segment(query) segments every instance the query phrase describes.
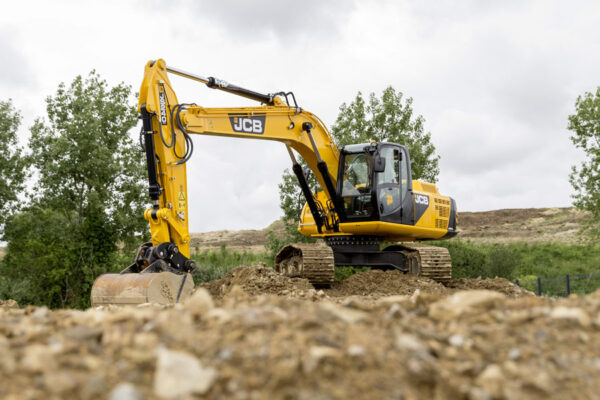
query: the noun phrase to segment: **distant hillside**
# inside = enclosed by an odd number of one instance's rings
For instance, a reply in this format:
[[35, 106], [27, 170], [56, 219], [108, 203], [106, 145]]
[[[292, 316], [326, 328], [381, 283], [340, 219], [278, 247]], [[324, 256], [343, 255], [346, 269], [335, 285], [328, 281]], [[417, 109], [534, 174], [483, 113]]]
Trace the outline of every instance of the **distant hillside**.
[[[544, 242], [575, 243], [579, 241], [577, 234], [581, 223], [587, 218], [589, 214], [570, 208], [505, 209], [481, 212], [459, 212], [458, 226], [460, 233], [458, 237], [476, 242], [495, 243], [520, 242]], [[264, 251], [264, 245], [267, 241], [267, 235], [270, 230], [279, 233], [283, 231], [283, 225], [282, 221], [276, 221], [263, 230], [219, 231], [192, 234], [191, 247], [200, 251], [219, 248], [222, 244], [226, 244], [228, 248], [233, 250], [259, 252]]]
[[468, 239], [477, 242], [495, 243], [518, 242], [542, 242], [575, 243], [580, 241], [578, 234], [581, 223], [589, 217], [588, 213], [570, 207], [568, 208], [546, 208], [508, 209], [480, 212], [459, 212], [459, 220], [458, 227], [461, 232], [459, 236], [464, 239]]
[[267, 227], [261, 230], [242, 230], [236, 231], [225, 230], [191, 234], [191, 243], [192, 251], [199, 251], [219, 249], [222, 245], [226, 245], [228, 249], [238, 251], [263, 252], [268, 239], [268, 234], [271, 230], [276, 234], [283, 234], [284, 228], [283, 221], [277, 220]]

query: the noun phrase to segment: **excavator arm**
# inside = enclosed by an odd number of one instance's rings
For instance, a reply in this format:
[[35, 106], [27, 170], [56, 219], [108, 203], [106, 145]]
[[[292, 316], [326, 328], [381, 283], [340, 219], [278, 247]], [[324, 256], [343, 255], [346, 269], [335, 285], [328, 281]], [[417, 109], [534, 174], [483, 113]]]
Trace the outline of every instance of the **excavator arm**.
[[[235, 86], [214, 78], [205, 78], [168, 67], [163, 59], [147, 63], [140, 92], [138, 108], [143, 122], [143, 135], [148, 169], [149, 193], [154, 207], [145, 211], [145, 217], [150, 224], [153, 247], [167, 242], [175, 244], [182, 255], [189, 258], [188, 198], [187, 194], [186, 163], [194, 149], [189, 135], [195, 134], [278, 141], [285, 144], [292, 159], [294, 171], [298, 177], [320, 232], [324, 230], [335, 230], [336, 181], [339, 158], [339, 152], [330, 134], [317, 116], [283, 101], [280, 95], [265, 95]], [[207, 84], [210, 87], [259, 101], [264, 105], [253, 107], [217, 108], [207, 108], [191, 104], [180, 104], [169, 80], [169, 72]], [[327, 197], [327, 209], [316, 203], [305, 180], [303, 171], [297, 162], [292, 149], [301, 155], [315, 175]]]

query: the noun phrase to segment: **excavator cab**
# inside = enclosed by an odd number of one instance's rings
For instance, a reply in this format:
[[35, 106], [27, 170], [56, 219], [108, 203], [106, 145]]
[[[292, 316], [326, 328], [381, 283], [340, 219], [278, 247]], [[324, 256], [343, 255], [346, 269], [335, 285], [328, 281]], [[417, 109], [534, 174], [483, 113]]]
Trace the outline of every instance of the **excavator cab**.
[[393, 222], [397, 223], [408, 222], [412, 206], [412, 196], [409, 196], [412, 186], [409, 155], [405, 147], [400, 145], [386, 142], [380, 143], [374, 142], [369, 144], [348, 145], [342, 148], [341, 153], [337, 190], [339, 202], [338, 206], [340, 222], [375, 221]]

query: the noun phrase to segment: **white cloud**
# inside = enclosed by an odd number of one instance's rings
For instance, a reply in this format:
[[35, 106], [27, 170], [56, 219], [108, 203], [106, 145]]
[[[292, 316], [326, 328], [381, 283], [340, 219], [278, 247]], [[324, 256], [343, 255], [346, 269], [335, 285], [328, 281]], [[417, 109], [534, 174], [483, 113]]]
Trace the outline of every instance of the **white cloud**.
[[[145, 61], [161, 57], [170, 64], [206, 76], [215, 76], [264, 93], [293, 89], [301, 106], [321, 117], [329, 126], [334, 122], [340, 103], [352, 101], [357, 91], [378, 93], [389, 84], [413, 98], [416, 113], [423, 114], [441, 159], [440, 190], [456, 198], [461, 210], [540, 206], [565, 206], [570, 204], [569, 168], [583, 158], [568, 141], [567, 120], [577, 95], [600, 86], [597, 73], [600, 66], [600, 5], [591, 1], [480, 2], [475, 0], [426, 2], [414, 1], [254, 2], [235, 1], [121, 2], [113, 0], [102, 2], [11, 2], [0, 15], [0, 50], [4, 56], [0, 74], [2, 98], [12, 97], [24, 115], [23, 139], [34, 117], [45, 114], [44, 98], [54, 92], [59, 82], [71, 82], [75, 75], [95, 69], [112, 84], [123, 81], [138, 89]], [[264, 227], [280, 215], [277, 187], [283, 169], [290, 165], [284, 146], [278, 143], [195, 136], [196, 151], [188, 166], [191, 231]], [[253, 103], [179, 78], [172, 78], [179, 100], [207, 106], [239, 106]]]

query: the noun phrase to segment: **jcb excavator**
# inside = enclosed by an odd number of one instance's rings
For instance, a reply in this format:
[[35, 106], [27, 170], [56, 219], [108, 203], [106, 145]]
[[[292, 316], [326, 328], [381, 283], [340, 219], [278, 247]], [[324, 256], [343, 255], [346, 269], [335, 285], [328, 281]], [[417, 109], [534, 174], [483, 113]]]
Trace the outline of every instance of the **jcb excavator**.
[[[327, 286], [333, 282], [335, 266], [362, 266], [384, 269], [395, 269], [444, 282], [451, 278], [451, 265], [449, 253], [445, 248], [405, 243], [448, 238], [456, 235], [457, 210], [453, 198], [440, 195], [435, 185], [412, 179], [409, 154], [405, 146], [386, 142], [374, 142], [337, 147], [326, 127], [317, 116], [299, 107], [292, 92], [261, 94], [212, 77], [205, 78], [167, 65], [163, 59], [147, 62], [140, 91], [138, 108], [143, 124], [141, 135], [145, 151], [152, 208], [146, 210], [144, 215], [150, 226], [152, 242], [141, 245], [133, 264], [118, 274], [105, 274], [98, 278], [92, 287], [92, 304], [126, 304], [156, 301], [175, 302], [192, 291], [193, 283], [188, 273], [196, 266], [190, 258], [186, 164], [193, 152], [192, 134], [279, 141], [285, 145], [291, 159], [292, 167], [306, 201], [301, 214], [298, 230], [304, 235], [324, 239], [316, 244], [289, 244], [276, 255], [275, 270], [288, 275], [304, 277], [316, 286]], [[254, 100], [263, 104], [255, 107], [211, 108], [179, 102], [169, 80], [169, 73], [200, 82], [212, 88]], [[295, 152], [302, 156], [323, 190], [313, 193], [307, 179], [308, 173], [298, 161]], [[397, 243], [380, 250], [384, 241]]]

